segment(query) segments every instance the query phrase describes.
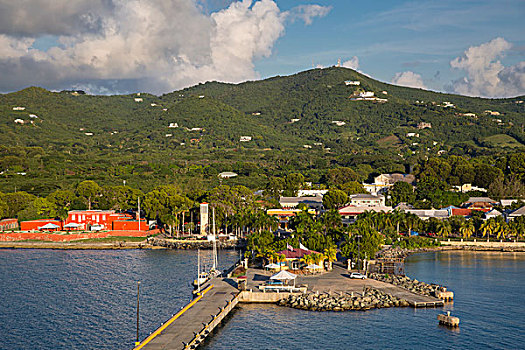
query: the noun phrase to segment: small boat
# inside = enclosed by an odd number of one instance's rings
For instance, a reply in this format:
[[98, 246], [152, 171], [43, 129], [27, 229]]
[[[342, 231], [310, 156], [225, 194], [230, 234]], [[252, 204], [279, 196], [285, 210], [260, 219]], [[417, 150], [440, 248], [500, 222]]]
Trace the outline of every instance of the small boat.
[[194, 280], [193, 283], [192, 283], [195, 288], [198, 288], [199, 285], [203, 285], [205, 283], [210, 279], [210, 275], [208, 273], [204, 272], [200, 272], [200, 273], [197, 279]]

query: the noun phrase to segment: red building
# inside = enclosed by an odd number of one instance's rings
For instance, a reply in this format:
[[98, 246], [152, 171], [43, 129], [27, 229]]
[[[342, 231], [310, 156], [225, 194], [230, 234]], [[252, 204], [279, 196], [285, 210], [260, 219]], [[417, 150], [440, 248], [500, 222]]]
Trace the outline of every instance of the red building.
[[50, 224], [58, 226], [57, 228], [51, 229], [46, 229], [51, 231], [62, 230], [62, 221], [53, 219], [42, 219], [38, 220], [22, 221], [20, 224], [20, 230], [25, 231], [31, 231], [42, 230], [42, 229], [45, 225]]
[[18, 229], [19, 225], [18, 224], [18, 220], [14, 218], [7, 218], [9, 219], [4, 219], [0, 220], [0, 231], [13, 230], [14, 230]]
[[[68, 217], [65, 221], [65, 224], [74, 223], [83, 225], [83, 229], [88, 229], [94, 225], [101, 225], [103, 230], [113, 230], [113, 222], [120, 220], [128, 220], [133, 219], [132, 215], [120, 213], [117, 213], [113, 210], [74, 210], [68, 212]], [[138, 223], [136, 227], [138, 228]]]
[[136, 220], [116, 220], [111, 224], [113, 224], [112, 229], [116, 231], [123, 231], [134, 230], [147, 231], [149, 228], [148, 223], [143, 219], [141, 219], [140, 224], [140, 229], [139, 226], [139, 222]]

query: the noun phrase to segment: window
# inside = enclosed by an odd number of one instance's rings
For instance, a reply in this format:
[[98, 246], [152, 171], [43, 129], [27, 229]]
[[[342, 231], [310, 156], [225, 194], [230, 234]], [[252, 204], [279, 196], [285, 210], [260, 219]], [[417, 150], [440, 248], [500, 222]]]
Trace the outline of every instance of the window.
[[102, 215], [102, 221], [105, 221], [106, 219], [106, 215]]
[[72, 216], [72, 220], [74, 221], [76, 216], [74, 213]]

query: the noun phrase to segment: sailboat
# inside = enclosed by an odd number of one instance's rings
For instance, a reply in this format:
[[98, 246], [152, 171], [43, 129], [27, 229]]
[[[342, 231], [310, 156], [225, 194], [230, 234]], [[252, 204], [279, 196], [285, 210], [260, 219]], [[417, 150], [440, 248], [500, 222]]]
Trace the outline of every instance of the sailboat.
[[205, 271], [201, 271], [200, 266], [200, 249], [198, 249], [198, 270], [197, 279], [194, 280], [193, 283], [194, 288], [198, 291], [200, 290], [200, 286], [207, 282], [210, 278], [209, 274]]
[[213, 253], [213, 257], [212, 267], [209, 272], [203, 271], [200, 270], [200, 250], [198, 250], [198, 270], [197, 279], [193, 280], [193, 285], [197, 293], [200, 289], [200, 286], [205, 283], [210, 279], [219, 276], [221, 273], [218, 268], [218, 263], [217, 244], [215, 226], [215, 213], [214, 208], [212, 208], [213, 218], [212, 216], [213, 230], [213, 235], [210, 237], [213, 245], [212, 244]]

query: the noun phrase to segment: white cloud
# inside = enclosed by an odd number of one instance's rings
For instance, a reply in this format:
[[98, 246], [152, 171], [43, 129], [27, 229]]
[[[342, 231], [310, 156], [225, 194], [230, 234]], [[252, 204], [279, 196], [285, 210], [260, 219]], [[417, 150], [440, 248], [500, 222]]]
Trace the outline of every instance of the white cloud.
[[343, 62], [342, 66], [346, 68], [351, 68], [349, 69], [357, 70], [359, 67], [359, 60], [357, 56], [353, 56], [351, 59], [344, 62]]
[[494, 97], [504, 97], [513, 96], [525, 93], [525, 60], [513, 66], [509, 67], [505, 67], [499, 59], [503, 57], [505, 52], [511, 48], [512, 44], [508, 42], [503, 38], [497, 38], [477, 46], [473, 46], [466, 50], [462, 56], [456, 58], [450, 62], [451, 67], [465, 71], [466, 77], [453, 82], [453, 87], [454, 91], [460, 94], [475, 96]]
[[[330, 11], [316, 5], [299, 6], [287, 12], [281, 11], [273, 0], [249, 0], [235, 1], [221, 11], [206, 15], [195, 0], [96, 0], [88, 2], [81, 0], [58, 0], [49, 6], [49, 1], [39, 0], [12, 1], [0, 0], [0, 77], [0, 91], [8, 91], [29, 85], [44, 85], [53, 89], [68, 88], [75, 85], [88, 86], [90, 91], [147, 91], [155, 93], [165, 92], [206, 81], [215, 80], [227, 82], [238, 82], [259, 77], [253, 66], [255, 60], [271, 55], [274, 44], [284, 33], [286, 21], [292, 12], [309, 24], [314, 17], [324, 15]], [[43, 35], [58, 35], [59, 45], [43, 50], [32, 48], [33, 41]]]
[[427, 89], [420, 74], [415, 73], [411, 71], [404, 72], [397, 72], [392, 80], [392, 84], [403, 86], [415, 88]]
[[300, 5], [293, 8], [289, 13], [293, 21], [296, 18], [302, 19], [306, 25], [310, 25], [315, 17], [323, 17], [327, 15], [331, 11], [332, 7], [331, 6], [309, 5]]

